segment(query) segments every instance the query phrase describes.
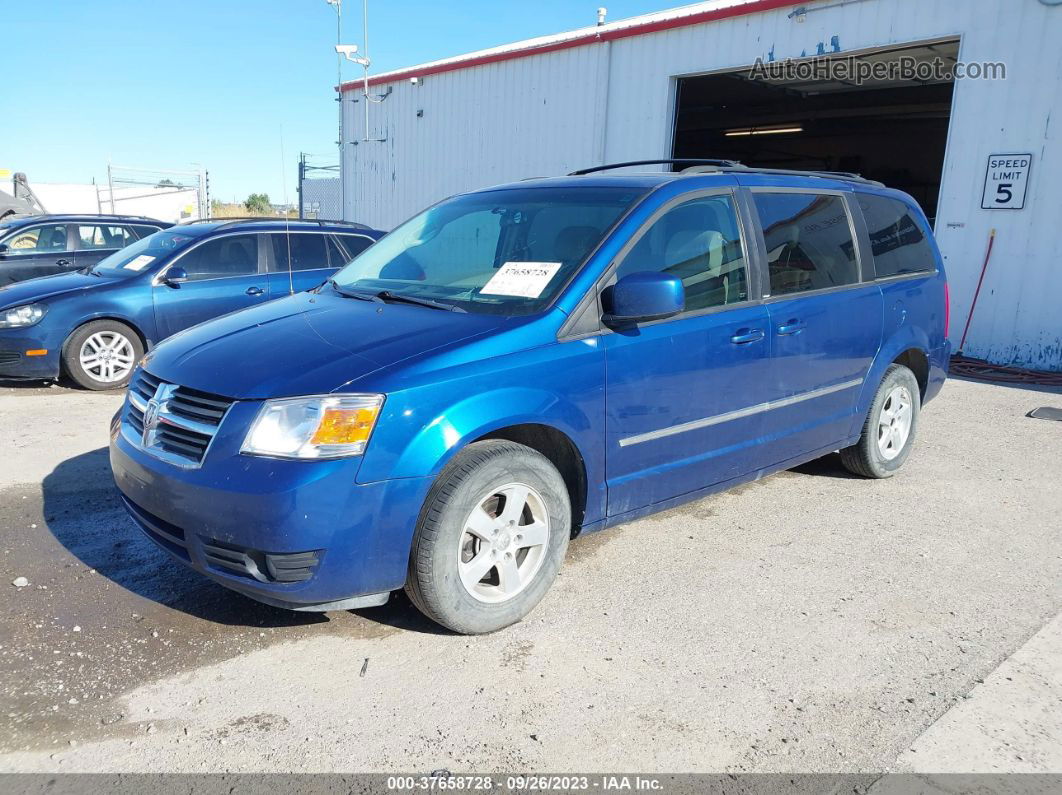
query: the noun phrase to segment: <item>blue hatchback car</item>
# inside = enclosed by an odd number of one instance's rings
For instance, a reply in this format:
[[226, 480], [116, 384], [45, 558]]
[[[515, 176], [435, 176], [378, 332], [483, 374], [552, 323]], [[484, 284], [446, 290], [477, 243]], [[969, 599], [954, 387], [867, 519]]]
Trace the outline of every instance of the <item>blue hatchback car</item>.
[[485, 633], [518, 621], [546, 594], [562, 563], [570, 537], [633, 519], [840, 450], [843, 464], [863, 476], [885, 478], [898, 471], [911, 452], [922, 406], [941, 389], [949, 356], [947, 290], [941, 259], [924, 215], [910, 196], [850, 175], [764, 171], [720, 161], [675, 173], [587, 173], [521, 182], [450, 198], [418, 215], [365, 251], [321, 288], [201, 324], [148, 353], [112, 426], [111, 465], [128, 510], [145, 533], [172, 556], [225, 586], [270, 604], [301, 610], [333, 610], [381, 604], [402, 587], [429, 617], [459, 633]]
[[144, 351], [168, 336], [203, 321], [317, 286], [383, 234], [356, 224], [329, 221], [241, 220], [196, 222], [156, 232], [79, 271], [26, 281], [0, 288], [0, 378], [52, 378], [64, 374], [86, 389], [109, 389], [125, 386]]

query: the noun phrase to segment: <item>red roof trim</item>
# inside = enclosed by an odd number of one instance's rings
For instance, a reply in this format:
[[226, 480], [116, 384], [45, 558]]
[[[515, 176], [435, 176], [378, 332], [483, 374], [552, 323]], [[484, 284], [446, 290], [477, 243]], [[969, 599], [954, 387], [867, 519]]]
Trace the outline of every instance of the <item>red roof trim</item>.
[[[370, 86], [395, 82], [413, 77], [424, 77], [499, 62], [524, 58], [605, 41], [610, 41], [778, 9], [798, 5], [794, 0], [754, 0], [746, 4], [719, 9], [709, 10], [685, 16], [653, 21], [627, 27], [586, 34], [566, 40], [554, 42], [524, 49], [489, 54], [462, 60], [457, 60], [423, 68], [411, 67], [382, 75], [370, 76], [368, 81]], [[343, 89], [355, 89], [364, 85], [364, 80], [353, 80], [342, 84]]]

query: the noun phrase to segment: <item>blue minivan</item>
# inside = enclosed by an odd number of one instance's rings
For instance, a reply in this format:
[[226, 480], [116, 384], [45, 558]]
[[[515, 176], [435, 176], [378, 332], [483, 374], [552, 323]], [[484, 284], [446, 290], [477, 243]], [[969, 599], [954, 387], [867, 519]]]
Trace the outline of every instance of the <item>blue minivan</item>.
[[176, 560], [236, 591], [275, 606], [320, 611], [380, 605], [402, 587], [425, 614], [458, 633], [486, 633], [520, 620], [542, 599], [561, 566], [570, 537], [627, 521], [839, 450], [845, 467], [870, 478], [894, 475], [911, 453], [921, 409], [943, 386], [949, 356], [947, 286], [940, 256], [923, 213], [910, 196], [852, 175], [759, 170], [712, 160], [677, 173], [605, 173], [608, 167], [481, 190], [445, 200], [411, 219], [353, 260], [322, 287], [217, 319], [179, 334], [147, 354], [112, 425], [111, 465], [126, 506], [143, 531]]
[[0, 288], [0, 378], [42, 379], [65, 375], [81, 386], [95, 391], [126, 386], [138, 359], [156, 343], [180, 330], [224, 314], [315, 287], [383, 235], [356, 223], [243, 219], [189, 223], [153, 233], [79, 271], [26, 281]]

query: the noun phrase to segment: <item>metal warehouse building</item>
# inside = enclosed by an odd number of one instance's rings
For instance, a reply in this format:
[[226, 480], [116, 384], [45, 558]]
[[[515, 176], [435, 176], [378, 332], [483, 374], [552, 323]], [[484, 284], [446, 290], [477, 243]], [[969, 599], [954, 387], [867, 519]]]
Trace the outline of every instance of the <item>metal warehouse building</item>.
[[606, 162], [674, 157], [735, 159], [752, 166], [857, 172], [913, 194], [933, 222], [951, 279], [953, 344], [960, 342], [985, 259], [990, 256], [964, 351], [972, 356], [1048, 370], [1062, 368], [1062, 0], [824, 0], [800, 4], [776, 0], [717, 0], [489, 49], [369, 77], [367, 94], [363, 80], [344, 84], [343, 217], [386, 229], [446, 195], [527, 177], [558, 174]]

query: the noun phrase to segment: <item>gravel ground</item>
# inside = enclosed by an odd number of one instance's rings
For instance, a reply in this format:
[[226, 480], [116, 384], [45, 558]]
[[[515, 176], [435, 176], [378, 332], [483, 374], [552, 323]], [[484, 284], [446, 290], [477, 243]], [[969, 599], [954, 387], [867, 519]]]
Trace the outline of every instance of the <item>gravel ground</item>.
[[[0, 429], [6, 444], [0, 472], [0, 771], [173, 771], [564, 770], [861, 772], [920, 768], [917, 749], [929, 749], [929, 763], [978, 722], [976, 693], [1006, 661], [1062, 611], [1062, 424], [1024, 417], [1038, 405], [1062, 406], [1058, 393], [952, 381], [924, 415], [917, 449], [900, 477], [874, 482], [849, 477], [833, 457], [671, 511], [574, 541], [559, 581], [528, 621], [489, 637], [468, 638], [447, 634], [421, 618], [402, 596], [372, 611], [300, 615], [255, 604], [172, 563], [141, 536], [117, 504], [105, 453], [107, 422], [121, 398], [50, 387], [0, 387]], [[1012, 700], [1022, 712], [1023, 730], [1000, 735], [997, 770], [1051, 769], [1053, 757], [1001, 743], [1060, 743], [1056, 722], [1036, 723], [1060, 687], [1033, 669], [1058, 664], [1062, 633], [1048, 626], [1016, 667], [1045, 690]]]

